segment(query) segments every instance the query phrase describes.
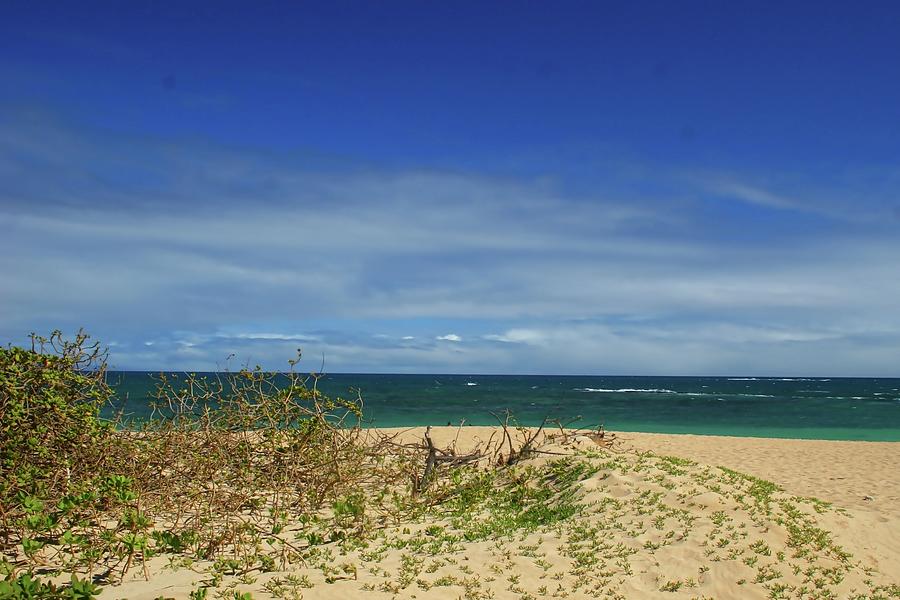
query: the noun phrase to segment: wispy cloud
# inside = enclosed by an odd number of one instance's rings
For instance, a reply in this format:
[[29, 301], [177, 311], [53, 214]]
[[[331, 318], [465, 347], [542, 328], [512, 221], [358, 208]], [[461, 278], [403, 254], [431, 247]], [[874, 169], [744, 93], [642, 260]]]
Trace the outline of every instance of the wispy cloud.
[[[899, 349], [900, 240], [882, 224], [845, 227], [840, 219], [824, 235], [821, 223], [802, 218], [811, 205], [799, 196], [719, 177], [716, 184], [685, 183], [678, 196], [670, 196], [672, 177], [660, 174], [662, 193], [633, 195], [594, 181], [590, 193], [571, 193], [543, 178], [523, 179], [421, 169], [381, 169], [350, 164], [318, 168], [300, 159], [193, 143], [173, 143], [80, 130], [39, 115], [0, 121], [0, 277], [0, 336], [13, 342], [32, 330], [85, 326], [102, 338], [116, 341], [113, 362], [127, 368], [212, 368], [231, 353], [279, 367], [302, 345], [307, 355], [325, 354], [332, 369], [345, 371], [732, 372], [783, 372], [786, 368], [827, 373], [897, 373], [897, 364], [869, 348], [879, 344]], [[723, 194], [754, 208], [767, 224], [744, 222], [745, 215], [708, 212]], [[768, 225], [785, 211], [798, 214], [785, 229]]]
[[299, 342], [312, 342], [319, 341], [320, 337], [301, 334], [279, 333], [235, 333], [231, 334], [219, 333], [215, 337], [230, 339], [263, 340], [298, 341]]
[[866, 225], [884, 233], [883, 225], [897, 220], [900, 197], [896, 191], [900, 180], [900, 168], [894, 164], [883, 164], [863, 171], [858, 168], [820, 172], [812, 174], [786, 171], [764, 176], [757, 173], [737, 174], [728, 172], [692, 171], [680, 172], [673, 177], [714, 198], [733, 201], [780, 212], [793, 213], [793, 218], [803, 214], [828, 219], [847, 225]]
[[763, 189], [734, 181], [720, 179], [709, 182], [708, 186], [711, 191], [749, 203], [765, 207], [787, 210], [802, 210], [809, 208], [792, 199], [778, 195]]

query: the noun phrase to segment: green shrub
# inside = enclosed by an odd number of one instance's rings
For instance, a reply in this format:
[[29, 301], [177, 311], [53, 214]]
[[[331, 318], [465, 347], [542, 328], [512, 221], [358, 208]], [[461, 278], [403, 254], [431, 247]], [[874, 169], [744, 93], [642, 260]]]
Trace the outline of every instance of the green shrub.
[[4, 580], [0, 581], [0, 600], [90, 600], [96, 597], [102, 590], [87, 580], [79, 579], [76, 575], [72, 575], [70, 585], [59, 585], [42, 581], [38, 578], [26, 573], [15, 577], [9, 576]]
[[[293, 369], [299, 359], [290, 361], [289, 373], [267, 372], [258, 367], [209, 377], [161, 373], [151, 418], [133, 422], [101, 419], [101, 409], [115, 398], [106, 381], [106, 354], [82, 332], [69, 342], [58, 331], [45, 338], [33, 335], [31, 348], [0, 347], [0, 554], [9, 559], [14, 571], [0, 572], [3, 594], [30, 594], [36, 570], [51, 568], [64, 573], [92, 573], [102, 568], [105, 582], [120, 579], [136, 564], [146, 568], [146, 560], [159, 552], [214, 559], [266, 544], [279, 547], [259, 560], [268, 571], [274, 567], [274, 556], [285, 562], [296, 550], [282, 535], [289, 512], [296, 518], [311, 518], [321, 507], [334, 506], [334, 525], [317, 534], [332, 540], [334, 531], [346, 537], [367, 524], [361, 484], [386, 481], [377, 467], [384, 462], [373, 444], [361, 441], [360, 400], [328, 399]], [[386, 479], [404, 479], [403, 474], [391, 472]]]
[[48, 338], [32, 335], [32, 349], [14, 347], [0, 348], [0, 505], [5, 514], [24, 496], [55, 502], [85, 478], [92, 478], [104, 456], [104, 441], [108, 440], [111, 427], [99, 419], [99, 409], [110, 400], [112, 393], [105, 381], [105, 355], [96, 344], [89, 344], [87, 335], [79, 333], [73, 341], [66, 341], [58, 330]]

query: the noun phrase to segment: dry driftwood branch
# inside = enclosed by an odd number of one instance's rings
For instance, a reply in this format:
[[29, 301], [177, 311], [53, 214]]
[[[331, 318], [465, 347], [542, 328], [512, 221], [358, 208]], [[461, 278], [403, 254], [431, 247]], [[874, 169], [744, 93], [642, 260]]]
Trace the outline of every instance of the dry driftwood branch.
[[[526, 440], [515, 456], [515, 462], [527, 456], [533, 449], [534, 442], [541, 434], [549, 418], [545, 417], [538, 429], [531, 434]], [[511, 461], [509, 464], [513, 464]]]
[[[516, 450], [513, 441], [513, 437], [509, 431], [511, 414], [509, 410], [505, 410], [504, 419], [495, 413], [491, 413], [501, 426], [503, 439], [495, 455], [495, 462], [501, 465], [510, 466], [527, 457], [533, 450], [534, 443], [540, 436], [549, 420], [549, 417], [545, 417], [542, 421], [541, 425], [535, 430], [530, 432], [524, 427], [516, 426], [516, 429], [524, 434], [525, 440], [523, 444]], [[504, 440], [510, 449], [505, 459], [502, 455], [502, 448]]]
[[604, 427], [601, 425], [597, 430], [585, 435], [593, 441], [599, 446], [603, 447], [604, 449], [616, 452], [619, 451], [614, 447], [621, 442], [617, 437], [616, 434], [605, 431]]
[[[558, 428], [561, 436], [564, 442], [568, 441], [568, 438], [571, 432], [566, 428], [573, 423], [580, 421], [582, 417], [580, 415], [570, 419], [564, 423], [559, 418], [548, 420], [549, 423], [554, 423]], [[577, 434], [578, 429], [574, 430]]]
[[431, 430], [431, 426], [427, 426], [424, 436], [428, 452], [424, 472], [422, 477], [419, 482], [418, 491], [420, 491], [428, 485], [434, 473], [436, 463], [437, 451], [430, 434]]
[[420, 492], [427, 488], [434, 477], [438, 466], [444, 465], [457, 466], [474, 463], [486, 457], [486, 453], [479, 448], [465, 455], [456, 455], [455, 450], [455, 444], [448, 449], [441, 449], [436, 446], [431, 436], [431, 426], [427, 426], [424, 435], [424, 444], [403, 446], [427, 450], [423, 475], [415, 481], [415, 491]]

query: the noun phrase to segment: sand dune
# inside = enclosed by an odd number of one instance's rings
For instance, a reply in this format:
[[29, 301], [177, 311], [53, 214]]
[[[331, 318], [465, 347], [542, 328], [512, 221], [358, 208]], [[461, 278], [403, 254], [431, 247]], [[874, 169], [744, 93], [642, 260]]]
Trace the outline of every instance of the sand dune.
[[882, 442], [831, 441], [684, 435], [670, 435], [646, 433], [619, 433], [618, 437], [626, 447], [659, 453], [690, 457], [699, 462], [726, 466], [777, 482], [791, 493], [816, 497], [836, 503], [846, 508], [872, 509], [892, 518], [900, 518], [900, 443]]
[[[210, 597], [229, 589], [253, 593], [253, 598], [487, 598], [527, 600], [542, 598], [730, 598], [887, 597], [899, 593], [900, 559], [900, 512], [896, 477], [900, 444], [807, 441], [622, 433], [612, 452], [581, 436], [545, 441], [540, 454], [519, 466], [524, 487], [515, 489], [537, 499], [524, 513], [510, 511], [508, 487], [472, 498], [475, 511], [435, 511], [400, 523], [383, 523], [377, 536], [364, 545], [332, 543], [318, 546], [289, 571], [223, 577]], [[133, 580], [110, 589], [104, 596], [129, 598], [186, 597], [209, 577], [209, 564], [168, 570], [157, 560], [151, 581]], [[456, 444], [461, 452], [497, 434], [491, 427], [437, 428], [432, 432], [437, 445]], [[421, 430], [397, 431], [405, 440], [421, 437]]]

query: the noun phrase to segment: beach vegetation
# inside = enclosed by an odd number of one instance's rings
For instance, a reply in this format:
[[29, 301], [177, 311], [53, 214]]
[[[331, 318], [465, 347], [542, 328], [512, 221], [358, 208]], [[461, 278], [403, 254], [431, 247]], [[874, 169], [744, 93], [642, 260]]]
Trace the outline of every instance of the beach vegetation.
[[[830, 597], [859, 569], [818, 518], [839, 510], [824, 502], [789, 495], [774, 483], [724, 467], [715, 468], [677, 457], [615, 450], [608, 433], [591, 437], [521, 428], [510, 413], [498, 417], [498, 436], [467, 452], [436, 444], [427, 428], [418, 442], [364, 428], [362, 398], [327, 398], [317, 387], [319, 375], [298, 372], [299, 357], [288, 362], [287, 372], [272, 373], [256, 367], [210, 376], [190, 374], [160, 376], [151, 418], [135, 422], [105, 381], [105, 353], [83, 333], [69, 341], [56, 331], [47, 338], [33, 337], [31, 347], [0, 350], [0, 433], [3, 437], [0, 489], [0, 598], [88, 598], [131, 577], [150, 577], [152, 561], [198, 574], [190, 598], [250, 598], [250, 585], [276, 598], [299, 599], [308, 588], [326, 584], [406, 596], [452, 586], [454, 598], [624, 597], [628, 579], [639, 577], [646, 559], [661, 560], [666, 547], [691, 547], [698, 559], [697, 579], [667, 576], [650, 582], [652, 590], [686, 595], [688, 589], [702, 588], [713, 563], [733, 563], [744, 576], [733, 583], [761, 588], [768, 597]], [[872, 569], [864, 598], [897, 597], [897, 589], [876, 580]], [[483, 570], [467, 559], [472, 547], [491, 557]]]
[[16, 576], [8, 575], [5, 580], [0, 581], [0, 598], [7, 600], [92, 600], [102, 591], [100, 587], [95, 585], [87, 579], [79, 579], [76, 574], [72, 574], [69, 583], [61, 585], [53, 582], [46, 581], [29, 573], [23, 573]]
[[113, 439], [110, 423], [99, 418], [100, 409], [109, 402], [113, 393], [105, 381], [105, 353], [98, 344], [88, 344], [88, 336], [80, 332], [74, 340], [68, 341], [56, 330], [49, 337], [31, 336], [31, 349], [16, 347], [0, 348], [0, 493], [0, 507], [5, 515], [16, 506], [31, 517], [30, 526], [39, 532], [56, 524], [51, 517], [42, 513], [49, 499], [58, 502], [68, 495], [64, 509], [73, 509], [78, 497], [89, 492], [94, 486], [90, 485], [97, 476], [97, 467], [108, 463], [107, 454]]

